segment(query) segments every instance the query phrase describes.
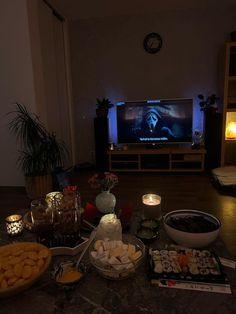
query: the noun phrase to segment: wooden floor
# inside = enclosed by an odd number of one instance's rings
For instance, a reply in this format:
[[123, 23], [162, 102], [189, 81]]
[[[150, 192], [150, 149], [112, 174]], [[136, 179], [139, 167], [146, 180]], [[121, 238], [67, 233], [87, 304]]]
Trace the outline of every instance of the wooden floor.
[[[215, 215], [220, 219], [222, 224], [221, 231], [221, 236], [227, 247], [232, 257], [236, 260], [236, 196], [222, 194], [213, 186], [209, 177], [207, 174], [185, 174], [129, 173], [118, 173], [119, 183], [112, 191], [115, 195], [117, 199], [117, 207], [121, 206], [125, 203], [131, 202], [137, 211], [141, 206], [141, 199], [143, 194], [148, 193], [156, 193], [162, 196], [162, 208], [164, 213], [168, 212], [172, 210], [191, 208], [205, 211]], [[26, 197], [24, 188], [0, 187], [0, 218], [2, 224], [6, 215], [16, 212], [16, 208], [29, 208], [30, 200]], [[88, 179], [95, 172], [87, 171], [73, 173], [72, 178], [72, 183], [78, 185], [80, 188], [83, 206], [86, 202], [93, 202], [99, 191], [91, 189], [88, 183]]]

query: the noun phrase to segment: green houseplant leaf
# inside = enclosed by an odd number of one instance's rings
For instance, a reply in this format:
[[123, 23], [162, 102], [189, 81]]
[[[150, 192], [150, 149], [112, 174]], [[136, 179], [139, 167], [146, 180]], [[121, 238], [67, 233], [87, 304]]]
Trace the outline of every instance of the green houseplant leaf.
[[29, 112], [23, 104], [16, 103], [16, 109], [9, 113], [15, 115], [9, 125], [10, 130], [16, 137], [22, 147], [18, 161], [19, 165], [22, 169], [25, 176], [35, 176], [51, 174], [56, 167], [62, 167], [64, 162], [68, 156], [68, 151], [64, 142], [57, 140], [55, 134], [48, 131], [42, 123], [37, 115]]

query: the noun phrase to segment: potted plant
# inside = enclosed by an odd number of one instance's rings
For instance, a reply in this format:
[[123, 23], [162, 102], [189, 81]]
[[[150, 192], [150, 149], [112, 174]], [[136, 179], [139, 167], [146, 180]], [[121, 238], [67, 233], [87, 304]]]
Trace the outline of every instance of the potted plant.
[[96, 112], [97, 117], [107, 117], [110, 107], [111, 109], [114, 106], [108, 98], [98, 99], [97, 97], [97, 102], [96, 107], [97, 105]]
[[23, 104], [16, 103], [17, 108], [9, 113], [16, 115], [11, 121], [9, 125], [10, 130], [16, 137], [22, 147], [18, 160], [18, 164], [22, 169], [25, 176], [26, 190], [28, 195], [31, 199], [35, 198], [44, 197], [47, 193], [52, 191], [52, 172], [58, 167], [62, 167], [64, 162], [68, 156], [68, 151], [65, 144], [61, 141], [57, 139], [55, 134], [48, 131], [42, 123], [37, 115], [29, 112]]
[[211, 111], [216, 112], [218, 108], [217, 106], [217, 102], [219, 99], [219, 97], [218, 97], [214, 94], [211, 95], [206, 97], [204, 95], [200, 94], [199, 93], [198, 97], [200, 101], [199, 103], [200, 109], [200, 110], [205, 112], [207, 111]]

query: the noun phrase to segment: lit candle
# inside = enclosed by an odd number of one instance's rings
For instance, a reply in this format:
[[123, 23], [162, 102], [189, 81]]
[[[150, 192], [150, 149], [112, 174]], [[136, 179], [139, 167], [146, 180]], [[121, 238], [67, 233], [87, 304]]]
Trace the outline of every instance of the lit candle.
[[5, 218], [7, 232], [9, 236], [18, 236], [22, 234], [23, 230], [23, 225], [22, 216], [17, 214], [13, 215], [8, 216], [6, 219]]
[[151, 219], [156, 219], [160, 220], [162, 216], [161, 211], [161, 196], [160, 196], [156, 194], [146, 194], [142, 196], [143, 210], [144, 210], [143, 214], [144, 218]]
[[152, 206], [159, 205], [161, 202], [161, 197], [159, 195], [153, 194], [144, 194], [142, 198], [143, 204]]

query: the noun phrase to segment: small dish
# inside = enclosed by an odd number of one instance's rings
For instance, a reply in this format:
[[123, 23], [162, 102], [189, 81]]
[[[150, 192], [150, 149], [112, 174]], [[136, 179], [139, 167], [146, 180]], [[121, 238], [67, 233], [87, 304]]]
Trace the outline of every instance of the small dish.
[[52, 279], [59, 285], [62, 286], [71, 286], [76, 284], [84, 277], [86, 270], [86, 268], [84, 264], [80, 263], [78, 267], [76, 269], [76, 264], [74, 261], [68, 260], [62, 262], [54, 268], [54, 269], [51, 274]]
[[152, 229], [153, 230], [157, 230], [160, 226], [160, 222], [158, 220], [154, 219], [145, 219], [140, 222], [141, 227], [146, 228]]
[[149, 228], [145, 227], [141, 227], [137, 230], [136, 235], [139, 239], [140, 239], [145, 243], [149, 242], [153, 240], [158, 236], [158, 232], [154, 229]]

